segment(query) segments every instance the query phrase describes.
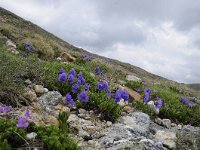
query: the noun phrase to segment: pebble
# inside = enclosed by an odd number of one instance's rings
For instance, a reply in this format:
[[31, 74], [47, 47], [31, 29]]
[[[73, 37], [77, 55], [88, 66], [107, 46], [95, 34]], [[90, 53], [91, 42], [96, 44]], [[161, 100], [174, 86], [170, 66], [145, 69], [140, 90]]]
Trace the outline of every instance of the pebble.
[[37, 133], [33, 132], [29, 133], [26, 135], [26, 137], [28, 140], [35, 139], [35, 138], [37, 135]]

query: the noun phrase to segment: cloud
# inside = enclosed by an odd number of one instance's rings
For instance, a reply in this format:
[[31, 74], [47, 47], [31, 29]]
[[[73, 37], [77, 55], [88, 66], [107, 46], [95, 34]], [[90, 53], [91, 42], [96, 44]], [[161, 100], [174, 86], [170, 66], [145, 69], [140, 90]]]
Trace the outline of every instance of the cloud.
[[200, 14], [200, 1], [178, 0], [158, 1], [160, 0], [125, 0], [121, 1], [117, 0], [84, 0], [84, 2], [80, 0], [60, 0], [56, 1], [52, 0], [21, 0], [17, 1], [7, 0], [0, 1], [0, 6], [1, 6], [37, 24], [60, 37], [70, 43], [88, 50], [95, 53], [112, 58], [121, 60], [143, 68], [153, 73], [181, 82], [200, 82], [200, 71], [196, 68], [200, 68], [200, 64], [198, 58], [200, 58], [200, 40], [199, 36], [200, 32], [200, 17], [197, 15]]

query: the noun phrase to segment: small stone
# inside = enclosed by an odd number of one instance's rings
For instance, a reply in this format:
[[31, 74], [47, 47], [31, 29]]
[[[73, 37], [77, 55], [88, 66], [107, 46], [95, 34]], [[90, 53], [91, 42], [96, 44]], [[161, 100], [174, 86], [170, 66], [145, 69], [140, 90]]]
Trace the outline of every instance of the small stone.
[[159, 124], [157, 125], [162, 125], [162, 119], [158, 118], [155, 118], [155, 123]]
[[155, 142], [150, 139], [143, 139], [138, 142], [140, 143], [145, 143], [151, 146], [154, 144], [154, 143]]
[[91, 72], [90, 71], [90, 76], [95, 77], [95, 74]]
[[59, 57], [55, 58], [59, 61], [61, 61], [61, 57]]
[[109, 127], [113, 124], [112, 123], [111, 121], [107, 121], [106, 123], [107, 127]]
[[30, 90], [28, 91], [22, 95], [24, 96], [24, 97], [32, 102], [36, 101], [37, 100], [37, 96], [35, 92]]
[[179, 124], [177, 127], [179, 131], [180, 130], [182, 129], [182, 125]]
[[53, 105], [54, 106], [58, 104], [62, 101], [62, 95], [57, 91], [49, 91], [49, 92], [44, 94], [38, 98], [38, 102], [43, 106], [46, 107], [48, 105]]
[[46, 88], [44, 88], [44, 93], [47, 93], [49, 90]]
[[127, 106], [124, 107], [123, 110], [128, 113], [132, 112], [132, 108], [131, 107], [127, 105]]
[[171, 127], [176, 127], [177, 125], [175, 123], [171, 123]]
[[37, 133], [33, 132], [29, 133], [26, 135], [26, 137], [28, 140], [35, 139], [35, 138], [37, 135]]
[[59, 122], [57, 118], [53, 116], [50, 116], [49, 119], [49, 123], [55, 125], [57, 127], [59, 127]]
[[27, 85], [31, 85], [32, 83], [30, 79], [26, 79], [28, 80], [25, 80], [25, 82]]
[[88, 112], [84, 109], [81, 108], [78, 110], [79, 114], [86, 114]]
[[127, 102], [124, 101], [124, 99], [121, 99], [118, 104], [119, 104], [120, 107], [123, 107], [127, 105]]
[[171, 126], [171, 120], [169, 119], [163, 119], [162, 121], [164, 126], [168, 128], [172, 127]]
[[40, 93], [41, 94], [45, 92], [44, 89], [45, 88], [41, 85], [35, 85], [35, 91], [36, 93]]
[[90, 135], [86, 135], [82, 138], [86, 141], [92, 140], [92, 136]]
[[155, 110], [155, 108], [154, 101], [150, 101], [146, 104], [153, 110]]
[[93, 147], [95, 147], [96, 143], [96, 141], [92, 140], [88, 140], [88, 144], [92, 146]]

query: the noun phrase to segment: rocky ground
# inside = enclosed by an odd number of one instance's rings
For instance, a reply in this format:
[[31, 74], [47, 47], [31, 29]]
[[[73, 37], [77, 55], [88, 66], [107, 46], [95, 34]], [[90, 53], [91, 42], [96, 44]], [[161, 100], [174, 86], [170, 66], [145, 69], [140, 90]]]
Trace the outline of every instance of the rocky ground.
[[[84, 150], [128, 150], [160, 150], [175, 149], [180, 146], [181, 142], [184, 142], [185, 138], [189, 137], [189, 144], [188, 149], [199, 149], [195, 146], [198, 138], [194, 135], [197, 135], [200, 129], [199, 127], [194, 127], [190, 125], [184, 125], [184, 126], [173, 123], [168, 119], [164, 119], [156, 118], [155, 120], [151, 120], [149, 116], [145, 113], [139, 112], [132, 110], [128, 112], [125, 109], [122, 113], [122, 116], [114, 123], [100, 119], [101, 114], [97, 114], [93, 111], [88, 111], [82, 108], [78, 109], [75, 107], [66, 106], [65, 99], [59, 92], [55, 91], [49, 91], [41, 85], [34, 85], [30, 80], [26, 80], [27, 85], [27, 92], [23, 93], [25, 97], [30, 100], [31, 104], [29, 108], [34, 117], [33, 120], [36, 124], [52, 124], [58, 127], [60, 122], [57, 119], [59, 112], [62, 111], [69, 112], [70, 115], [67, 121], [71, 129], [73, 129], [70, 135]], [[27, 109], [22, 107], [21, 109], [15, 109], [7, 114], [13, 117], [20, 116]], [[36, 136], [34, 132], [27, 135], [28, 140]], [[41, 96], [36, 96], [39, 94]], [[120, 106], [124, 107], [123, 105]]]

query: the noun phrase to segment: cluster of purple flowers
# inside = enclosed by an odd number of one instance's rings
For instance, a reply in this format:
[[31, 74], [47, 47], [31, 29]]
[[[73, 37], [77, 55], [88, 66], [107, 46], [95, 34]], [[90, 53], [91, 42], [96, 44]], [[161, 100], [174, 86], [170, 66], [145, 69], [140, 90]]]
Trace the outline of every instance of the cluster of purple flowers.
[[147, 103], [150, 99], [150, 95], [151, 89], [150, 88], [146, 88], [144, 91], [144, 95], [143, 99], [144, 103]]
[[101, 71], [99, 66], [97, 66], [95, 70], [96, 74], [100, 74]]
[[[77, 99], [81, 101], [82, 102], [88, 102], [89, 100], [88, 92], [85, 90], [89, 90], [90, 86], [89, 84], [86, 84], [86, 79], [84, 77], [82, 72], [79, 72], [77, 76], [77, 74], [74, 68], [71, 68], [70, 71], [70, 73], [68, 77], [67, 76], [67, 75], [64, 69], [60, 69], [58, 79], [58, 81], [63, 83], [64, 82], [68, 81], [69, 84], [73, 84], [76, 80], [77, 81], [72, 87], [71, 91], [73, 94], [77, 93], [81, 86], [82, 87], [84, 88], [84, 90], [77, 94]], [[71, 94], [69, 93], [66, 94], [66, 99], [67, 103], [73, 106], [75, 103], [73, 99]]]
[[25, 47], [25, 51], [28, 52], [31, 50], [31, 44], [27, 42], [24, 43]]
[[26, 121], [29, 119], [33, 119], [32, 113], [31, 115], [28, 108], [27, 108], [25, 112], [23, 117], [18, 117], [18, 122], [16, 126], [19, 128], [27, 128], [29, 126], [29, 122]]
[[129, 99], [129, 94], [127, 93], [128, 92], [122, 89], [118, 89], [116, 92], [115, 96], [115, 100], [114, 100], [116, 103], [120, 101], [121, 99], [125, 99], [123, 100], [126, 101]]
[[191, 103], [187, 98], [182, 96], [181, 98], [181, 102], [185, 103], [186, 105], [192, 108], [193, 106], [194, 108], [194, 104]]
[[108, 83], [105, 81], [101, 81], [103, 82], [99, 82], [97, 85], [97, 87], [99, 91], [103, 90], [108, 91], [109, 89]]
[[4, 115], [5, 114], [10, 111], [12, 110], [12, 106], [0, 106], [0, 113], [1, 111]]
[[191, 97], [191, 101], [192, 100], [200, 104], [200, 99], [199, 99], [195, 97]]
[[83, 54], [82, 57], [87, 61], [92, 61], [92, 57], [86, 54]]

